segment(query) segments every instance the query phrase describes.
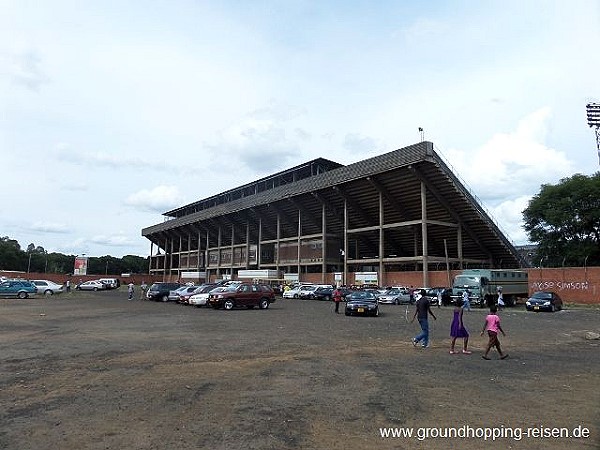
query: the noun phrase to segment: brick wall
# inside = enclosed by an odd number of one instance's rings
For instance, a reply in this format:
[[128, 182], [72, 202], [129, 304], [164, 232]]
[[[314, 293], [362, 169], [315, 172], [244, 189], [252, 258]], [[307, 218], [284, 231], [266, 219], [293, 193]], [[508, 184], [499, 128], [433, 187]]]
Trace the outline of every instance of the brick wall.
[[96, 280], [103, 278], [116, 278], [120, 280], [122, 284], [128, 284], [132, 282], [136, 285], [140, 285], [144, 281], [148, 284], [159, 281], [162, 281], [162, 276], [153, 276], [145, 274], [133, 274], [129, 277], [123, 277], [119, 275], [74, 275], [30, 272], [28, 275], [26, 272], [6, 271], [0, 271], [0, 275], [9, 278], [36, 280], [47, 280], [52, 281], [58, 284], [63, 284], [70, 279], [72, 287], [73, 287], [81, 281]]

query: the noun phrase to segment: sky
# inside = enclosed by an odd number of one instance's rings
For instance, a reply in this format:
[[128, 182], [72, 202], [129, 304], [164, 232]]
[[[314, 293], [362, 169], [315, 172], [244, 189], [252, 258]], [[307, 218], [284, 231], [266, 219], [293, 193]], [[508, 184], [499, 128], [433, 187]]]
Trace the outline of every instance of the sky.
[[97, 256], [149, 255], [151, 242], [141, 236], [141, 229], [164, 221], [163, 213], [321, 156], [346, 165], [421, 141], [419, 128], [516, 245], [527, 244], [521, 213], [543, 184], [553, 184], [576, 173], [591, 175], [600, 169], [594, 131], [587, 126], [585, 105], [600, 100], [600, 4], [597, 0], [401, 1], [201, 1], [197, 0], [65, 1], [0, 0], [0, 192], [4, 212], [0, 216], [0, 235], [62, 254]]

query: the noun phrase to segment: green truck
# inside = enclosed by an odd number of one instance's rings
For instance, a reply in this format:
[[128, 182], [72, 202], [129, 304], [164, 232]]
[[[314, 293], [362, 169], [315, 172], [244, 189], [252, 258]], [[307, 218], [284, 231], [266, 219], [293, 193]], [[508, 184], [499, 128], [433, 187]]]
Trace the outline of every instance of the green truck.
[[502, 292], [505, 305], [514, 307], [519, 297], [527, 298], [529, 289], [528, 282], [528, 275], [526, 271], [518, 270], [492, 269], [465, 269], [454, 278], [452, 289], [452, 298], [455, 300], [462, 297], [465, 290], [469, 290], [469, 297], [472, 302], [482, 307], [496, 304], [498, 295], [499, 288]]

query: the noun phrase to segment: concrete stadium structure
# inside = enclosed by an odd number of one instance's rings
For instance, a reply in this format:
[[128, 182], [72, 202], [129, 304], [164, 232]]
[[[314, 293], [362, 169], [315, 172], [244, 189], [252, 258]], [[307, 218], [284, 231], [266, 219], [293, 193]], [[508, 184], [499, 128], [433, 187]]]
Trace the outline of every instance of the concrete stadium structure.
[[517, 268], [523, 265], [518, 252], [474, 197], [434, 150], [434, 144], [426, 141], [345, 166], [320, 158], [216, 195], [164, 213], [165, 221], [142, 230], [142, 235], [150, 240], [150, 272], [168, 281], [188, 277], [211, 280], [225, 278], [236, 279], [240, 270], [268, 270], [280, 274], [281, 278], [353, 284], [357, 273], [376, 273], [379, 284], [387, 285], [388, 274], [409, 271], [422, 273], [423, 286], [429, 286], [428, 272], [441, 267], [449, 271], [466, 267]]

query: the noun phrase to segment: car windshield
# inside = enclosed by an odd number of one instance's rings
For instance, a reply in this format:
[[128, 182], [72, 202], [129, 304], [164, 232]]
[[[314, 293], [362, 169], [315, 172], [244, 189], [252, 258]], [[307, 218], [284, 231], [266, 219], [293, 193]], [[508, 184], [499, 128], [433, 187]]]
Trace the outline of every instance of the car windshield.
[[543, 299], [545, 300], [550, 299], [552, 298], [552, 294], [548, 292], [537, 292], [532, 295], [532, 298], [537, 299]]
[[351, 299], [352, 301], [356, 300], [363, 301], [375, 301], [377, 300], [374, 294], [370, 292], [366, 292], [362, 291], [363, 292], [356, 292], [351, 295]]
[[201, 293], [207, 293], [211, 291], [216, 288], [213, 286], [205, 286], [198, 292]]
[[398, 289], [391, 289], [387, 291], [386, 290], [385, 295], [396, 295], [400, 293], [400, 290]]

